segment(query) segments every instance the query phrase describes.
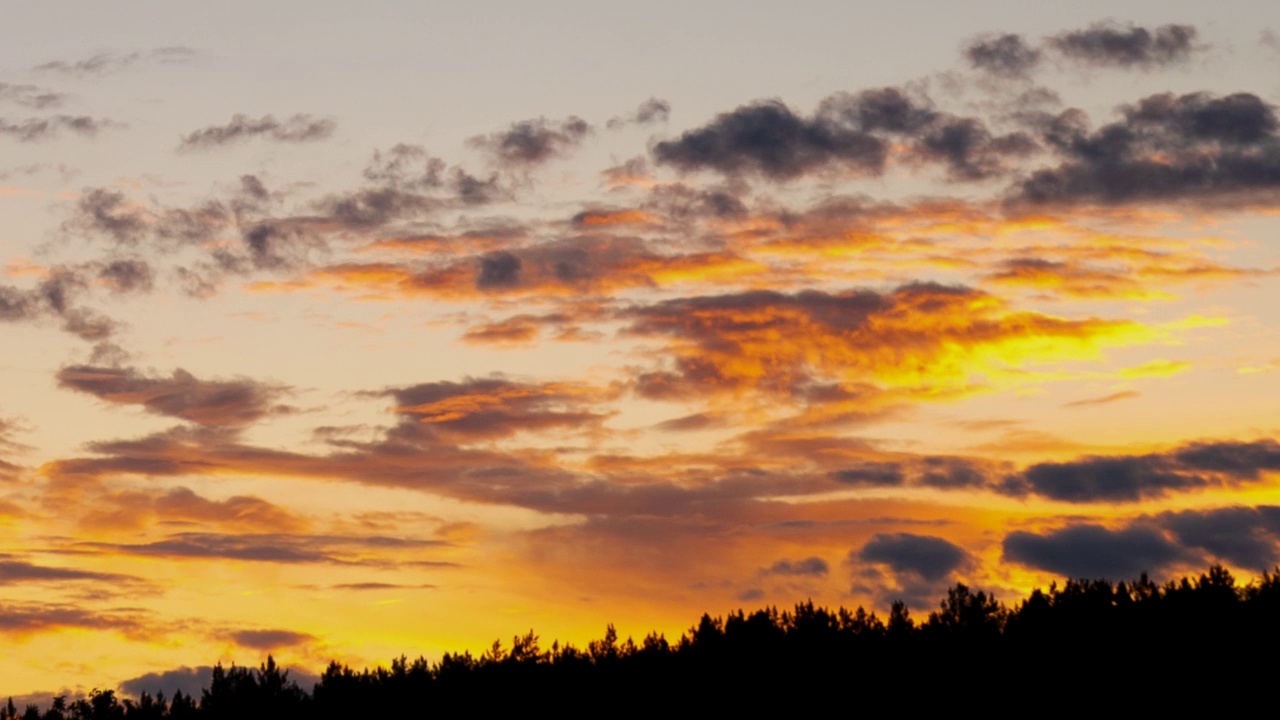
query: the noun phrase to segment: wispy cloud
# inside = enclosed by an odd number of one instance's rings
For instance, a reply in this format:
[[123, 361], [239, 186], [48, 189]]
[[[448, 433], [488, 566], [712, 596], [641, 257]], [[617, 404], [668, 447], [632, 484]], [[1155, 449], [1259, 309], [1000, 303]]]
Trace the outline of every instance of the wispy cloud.
[[23, 142], [35, 142], [57, 137], [65, 132], [92, 138], [105, 129], [119, 127], [118, 123], [88, 116], [54, 115], [44, 117], [28, 118], [24, 120], [12, 120], [0, 117], [0, 136], [5, 136]]
[[298, 143], [318, 141], [328, 139], [337, 128], [337, 123], [329, 118], [319, 118], [304, 114], [296, 114], [280, 121], [272, 115], [255, 118], [236, 113], [226, 124], [210, 126], [193, 131], [182, 138], [179, 150], [205, 149], [233, 144], [254, 138], [261, 138], [284, 143]]
[[60, 107], [66, 102], [68, 95], [30, 84], [16, 84], [0, 82], [0, 103], [10, 103], [40, 110]]
[[137, 51], [126, 53], [101, 53], [77, 60], [52, 60], [33, 67], [34, 72], [66, 75], [79, 78], [104, 76], [151, 64], [181, 64], [191, 62], [198, 54], [195, 50], [181, 46], [169, 46], [146, 51]]

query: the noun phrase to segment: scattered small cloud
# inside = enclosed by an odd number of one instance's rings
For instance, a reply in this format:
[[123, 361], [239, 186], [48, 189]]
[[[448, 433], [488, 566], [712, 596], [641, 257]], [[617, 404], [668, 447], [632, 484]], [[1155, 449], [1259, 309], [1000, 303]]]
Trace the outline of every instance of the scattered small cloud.
[[119, 127], [118, 123], [88, 116], [54, 115], [52, 116], [14, 120], [0, 117], [0, 136], [5, 136], [23, 142], [32, 142], [41, 141], [57, 137], [64, 133], [69, 133], [89, 137], [94, 137], [105, 129]]
[[1013, 34], [982, 36], [968, 44], [963, 50], [964, 56], [975, 69], [1001, 76], [1022, 77], [1027, 75], [1038, 66], [1042, 58], [1042, 52], [1028, 43], [1021, 35]]
[[316, 640], [315, 636], [305, 633], [276, 629], [266, 630], [243, 630], [231, 632], [229, 637], [236, 645], [265, 652], [274, 652], [282, 648], [303, 645]]
[[79, 78], [100, 77], [151, 64], [183, 64], [191, 62], [198, 54], [196, 50], [181, 46], [162, 47], [147, 51], [136, 51], [128, 53], [101, 53], [77, 60], [53, 60], [34, 66], [33, 71], [39, 73], [59, 74]]
[[655, 97], [647, 100], [639, 105], [635, 111], [625, 116], [615, 117], [609, 120], [606, 126], [610, 129], [618, 129], [630, 125], [642, 125], [658, 124], [667, 122], [670, 112], [670, 102]]
[[192, 132], [181, 139], [179, 150], [206, 149], [228, 145], [254, 138], [262, 138], [278, 142], [291, 143], [313, 142], [327, 139], [336, 131], [337, 122], [329, 118], [319, 118], [306, 114], [295, 114], [281, 121], [271, 114], [256, 118], [236, 113], [226, 124], [209, 126]]
[[829, 567], [826, 561], [819, 557], [813, 556], [799, 560], [781, 559], [762, 571], [765, 575], [802, 576], [825, 577], [829, 571]]
[[507, 130], [473, 137], [469, 143], [487, 154], [492, 161], [503, 167], [528, 169], [568, 155], [585, 141], [593, 131], [591, 125], [577, 116], [571, 116], [559, 121], [540, 118], [513, 123]]

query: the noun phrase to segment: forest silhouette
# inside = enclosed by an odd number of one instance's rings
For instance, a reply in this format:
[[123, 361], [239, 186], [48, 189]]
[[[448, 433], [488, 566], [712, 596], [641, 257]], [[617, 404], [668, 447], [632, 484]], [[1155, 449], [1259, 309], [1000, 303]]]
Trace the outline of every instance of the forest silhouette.
[[884, 619], [862, 608], [829, 610], [807, 601], [782, 612], [775, 607], [714, 617], [705, 615], [676, 641], [652, 632], [640, 641], [620, 640], [613, 626], [584, 647], [554, 642], [547, 648], [533, 631], [494, 643], [477, 657], [468, 652], [445, 654], [438, 662], [400, 657], [386, 667], [358, 670], [333, 662], [310, 690], [299, 686], [270, 656], [259, 668], [217, 665], [201, 697], [142, 693], [137, 699], [120, 697], [113, 690], [96, 690], [81, 699], [54, 698], [49, 706], [17, 708], [11, 699], [0, 711], [0, 720], [149, 720], [157, 718], [399, 718], [441, 713], [527, 712], [540, 708], [571, 714], [648, 714], [661, 711], [757, 712], [772, 707], [868, 710], [885, 700], [905, 708], [997, 707], [1050, 700], [1076, 704], [1080, 712], [1217, 702], [1223, 691], [1264, 691], [1275, 682], [1280, 634], [1280, 567], [1243, 586], [1221, 565], [1199, 575], [1156, 584], [1145, 575], [1131, 582], [1080, 579], [1036, 590], [1010, 608], [988, 594], [957, 583], [920, 622], [898, 601]]

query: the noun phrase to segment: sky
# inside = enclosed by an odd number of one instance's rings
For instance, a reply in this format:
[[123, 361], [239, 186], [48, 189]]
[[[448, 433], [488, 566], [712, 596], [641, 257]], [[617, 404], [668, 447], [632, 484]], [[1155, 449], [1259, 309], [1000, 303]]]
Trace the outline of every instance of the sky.
[[1083, 2], [1051, 7], [1018, 3], [650, 3], [610, 6], [562, 1], [533, 4], [157, 3], [54, 3], [11, 9], [0, 38], [0, 530], [0, 695], [194, 689], [213, 663], [258, 665], [269, 653], [304, 679], [334, 660], [357, 667], [485, 647], [528, 631], [581, 645], [614, 624], [621, 636], [678, 635], [703, 614], [804, 602], [885, 610], [900, 598], [921, 618], [960, 581], [1010, 601], [1065, 577], [1170, 578], [1222, 563], [1245, 582], [1280, 563], [1280, 28], [1265, 2]]

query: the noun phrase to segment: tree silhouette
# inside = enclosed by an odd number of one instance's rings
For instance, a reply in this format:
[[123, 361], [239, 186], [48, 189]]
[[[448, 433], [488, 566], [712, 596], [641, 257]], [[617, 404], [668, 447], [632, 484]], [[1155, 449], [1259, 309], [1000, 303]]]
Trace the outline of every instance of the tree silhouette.
[[[497, 641], [477, 658], [468, 652], [446, 654], [436, 663], [400, 656], [386, 667], [358, 670], [333, 662], [308, 695], [270, 655], [258, 668], [216, 665], [199, 702], [179, 691], [168, 703], [162, 695], [120, 700], [112, 690], [97, 690], [72, 702], [57, 696], [44, 712], [32, 705], [20, 716], [11, 699], [0, 711], [0, 720], [132, 720], [220, 718], [381, 718], [444, 714], [517, 712], [571, 702], [582, 708], [611, 707], [622, 701], [691, 712], [760, 713], [770, 708], [833, 707], [854, 685], [920, 709], [955, 710], [951, 700], [998, 689], [1002, 702], [1034, 702], [1066, 694], [1088, 701], [1129, 697], [1135, 710], [1149, 714], [1160, 696], [1145, 692], [1137, 678], [1158, 678], [1159, 688], [1269, 688], [1277, 668], [1268, 650], [1280, 644], [1280, 568], [1242, 587], [1225, 567], [1213, 566], [1204, 573], [1157, 585], [1146, 576], [1116, 584], [1104, 579], [1071, 579], [1036, 590], [1010, 608], [985, 591], [954, 585], [922, 624], [914, 621], [905, 602], [893, 602], [886, 622], [863, 608], [830, 610], [806, 601], [788, 609], [734, 610], [721, 618], [705, 614], [675, 642], [652, 632], [640, 642], [621, 640], [613, 624], [583, 649], [556, 641], [546, 650], [534, 630], [513, 637], [509, 648]], [[1181, 711], [1195, 704], [1178, 695]]]

